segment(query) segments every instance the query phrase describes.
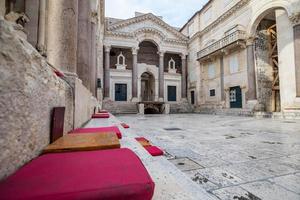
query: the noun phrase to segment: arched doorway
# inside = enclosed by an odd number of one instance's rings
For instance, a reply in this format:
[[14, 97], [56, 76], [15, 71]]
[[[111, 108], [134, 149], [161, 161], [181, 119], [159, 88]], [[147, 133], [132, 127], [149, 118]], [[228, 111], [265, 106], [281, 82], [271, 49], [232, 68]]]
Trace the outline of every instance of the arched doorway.
[[149, 72], [144, 72], [141, 76], [141, 100], [144, 101], [154, 101], [155, 99], [155, 79], [153, 75]]
[[280, 93], [280, 82], [278, 61], [277, 34], [277, 27], [275, 9], [267, 11], [261, 15], [257, 23], [256, 28], [255, 42], [254, 44], [256, 69], [257, 73], [257, 80], [258, 88], [257, 86], [258, 99], [259, 103], [263, 106], [263, 110], [269, 112], [281, 112]]

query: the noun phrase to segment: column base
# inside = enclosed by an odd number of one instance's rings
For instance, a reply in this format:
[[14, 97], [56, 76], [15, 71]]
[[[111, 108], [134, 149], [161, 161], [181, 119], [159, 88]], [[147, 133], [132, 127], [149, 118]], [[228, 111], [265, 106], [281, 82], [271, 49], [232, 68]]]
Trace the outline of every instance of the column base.
[[164, 102], [164, 98], [160, 97], [158, 99], [159, 102]]
[[138, 102], [139, 102], [138, 98], [136, 97], [132, 97], [131, 102], [137, 103]]

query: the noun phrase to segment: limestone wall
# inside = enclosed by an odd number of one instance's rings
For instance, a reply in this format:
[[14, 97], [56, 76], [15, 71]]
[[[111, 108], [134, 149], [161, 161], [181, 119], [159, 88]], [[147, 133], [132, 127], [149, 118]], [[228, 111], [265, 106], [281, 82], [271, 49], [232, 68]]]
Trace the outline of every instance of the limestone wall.
[[80, 79], [76, 79], [75, 82], [75, 87], [74, 91], [75, 99], [75, 108], [74, 113], [75, 111], [74, 118], [74, 128], [76, 128], [80, 127], [90, 119], [91, 116], [94, 111], [94, 109], [97, 104], [97, 100], [96, 98], [92, 96], [92, 94], [82, 83]]
[[0, 111], [0, 179], [8, 175], [27, 162], [38, 155], [40, 152], [49, 142], [50, 120], [52, 108], [56, 106], [66, 106], [65, 125], [64, 130], [66, 132], [72, 129], [73, 119], [73, 106], [72, 101], [73, 97], [71, 88], [68, 84], [56, 76], [51, 69], [37, 51], [26, 41], [18, 37], [12, 28], [1, 18], [0, 23]]
[[[0, 115], [0, 179], [4, 178], [35, 157], [39, 155], [42, 149], [49, 144], [50, 126], [51, 115], [53, 107], [63, 106], [66, 107], [64, 126], [64, 132], [66, 133], [75, 127], [79, 127], [89, 119], [94, 107], [98, 103], [92, 95], [81, 83], [80, 79], [76, 79], [71, 84], [55, 75], [52, 68], [48, 65], [45, 59], [25, 40], [19, 37], [11, 25], [0, 17]], [[74, 110], [76, 118], [74, 118]]]

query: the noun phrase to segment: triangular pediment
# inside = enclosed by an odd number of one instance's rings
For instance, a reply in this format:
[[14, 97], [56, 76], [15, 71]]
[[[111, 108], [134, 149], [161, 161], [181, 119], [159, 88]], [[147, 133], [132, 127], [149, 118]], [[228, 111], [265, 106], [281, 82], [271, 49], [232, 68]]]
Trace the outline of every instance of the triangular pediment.
[[154, 32], [155, 32], [163, 37], [170, 39], [187, 41], [187, 37], [181, 33], [173, 27], [164, 22], [163, 20], [156, 16], [150, 13], [148, 14], [147, 14], [132, 18], [125, 20], [119, 21], [110, 25], [108, 25], [107, 30], [113, 32], [126, 33], [130, 33], [130, 34], [138, 32], [145, 30], [150, 30]]

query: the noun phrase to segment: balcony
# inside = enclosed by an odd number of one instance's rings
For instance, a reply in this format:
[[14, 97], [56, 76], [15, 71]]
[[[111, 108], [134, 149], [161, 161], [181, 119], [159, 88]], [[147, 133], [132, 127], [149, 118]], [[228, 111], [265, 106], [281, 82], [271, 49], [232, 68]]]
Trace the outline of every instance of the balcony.
[[246, 35], [245, 31], [237, 30], [227, 35], [221, 39], [206, 47], [197, 53], [197, 59], [199, 60], [203, 59], [209, 55], [212, 55], [219, 52], [219, 51], [228, 47], [231, 47], [242, 44], [245, 44]]

